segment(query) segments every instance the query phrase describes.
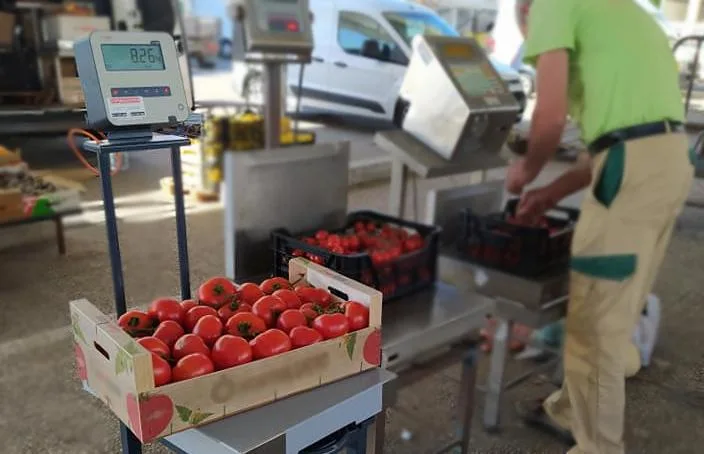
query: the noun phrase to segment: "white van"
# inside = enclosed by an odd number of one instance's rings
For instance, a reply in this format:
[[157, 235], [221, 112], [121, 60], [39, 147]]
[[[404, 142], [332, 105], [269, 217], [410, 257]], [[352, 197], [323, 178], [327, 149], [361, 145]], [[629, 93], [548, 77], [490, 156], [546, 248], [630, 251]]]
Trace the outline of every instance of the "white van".
[[[458, 36], [457, 32], [429, 8], [403, 0], [309, 0], [314, 17], [313, 28], [315, 46], [312, 62], [305, 66], [300, 92], [302, 112], [321, 112], [367, 117], [383, 120], [392, 120], [399, 90], [411, 55], [411, 40], [418, 34]], [[261, 99], [261, 78], [260, 67], [234, 62], [235, 90], [254, 103]], [[525, 97], [518, 74], [508, 66], [494, 62], [496, 69], [524, 108]], [[300, 65], [288, 65], [287, 82], [289, 90], [289, 109], [296, 105], [292, 101], [299, 92]]]

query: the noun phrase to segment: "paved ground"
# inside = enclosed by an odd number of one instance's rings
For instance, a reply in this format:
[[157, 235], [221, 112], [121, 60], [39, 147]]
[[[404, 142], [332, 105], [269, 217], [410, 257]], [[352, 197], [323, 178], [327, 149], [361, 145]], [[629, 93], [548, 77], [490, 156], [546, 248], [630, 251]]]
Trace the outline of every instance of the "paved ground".
[[[98, 402], [82, 392], [74, 379], [67, 302], [85, 296], [106, 311], [111, 310], [111, 285], [97, 181], [88, 181], [85, 216], [72, 220], [68, 235], [69, 254], [65, 257], [57, 257], [51, 225], [37, 225], [22, 229], [3, 229], [0, 239], [0, 362], [4, 365], [0, 380], [0, 438], [3, 442], [2, 453], [39, 453], [94, 454], [119, 452], [115, 418]], [[701, 235], [704, 224], [701, 212], [688, 211], [675, 237], [656, 290], [665, 303], [663, 337], [657, 349], [654, 366], [628, 384], [629, 414], [628, 434], [629, 452], [649, 454], [699, 452], [704, 421], [704, 357], [701, 349], [696, 347], [704, 320]], [[129, 303], [142, 304], [159, 295], [176, 293], [177, 285], [173, 219], [170, 201], [154, 190], [156, 179], [167, 172], [168, 167], [163, 155], [142, 156], [130, 171], [115, 178]], [[386, 453], [427, 454], [451, 437], [457, 400], [459, 366], [455, 365], [435, 372], [416, 384], [400, 391], [398, 405], [389, 410]], [[513, 400], [540, 396], [551, 388], [542, 381], [535, 379], [508, 393], [504, 408], [504, 431], [499, 435], [489, 436], [475, 423], [475, 453], [564, 453], [567, 448], [519, 424], [512, 410]], [[222, 271], [222, 215], [219, 205], [189, 205], [188, 221], [193, 283]], [[385, 209], [387, 188], [383, 185], [356, 189], [350, 193], [350, 208]], [[516, 374], [528, 365], [512, 361], [509, 373]], [[401, 440], [401, 431], [408, 430], [414, 435], [410, 441]], [[459, 177], [441, 184], [460, 183], [467, 178]], [[148, 452], [167, 452], [161, 447], [153, 446]], [[428, 186], [422, 182], [418, 190], [422, 194]]]

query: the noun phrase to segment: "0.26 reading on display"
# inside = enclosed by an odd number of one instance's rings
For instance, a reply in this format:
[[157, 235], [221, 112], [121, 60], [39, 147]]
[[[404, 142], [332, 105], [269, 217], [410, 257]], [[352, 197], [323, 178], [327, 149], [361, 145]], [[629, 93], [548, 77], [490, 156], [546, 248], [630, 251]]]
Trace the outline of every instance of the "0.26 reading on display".
[[163, 70], [165, 69], [163, 56], [160, 44], [137, 45], [131, 44], [102, 44], [101, 48], [104, 63], [106, 71], [146, 71]]

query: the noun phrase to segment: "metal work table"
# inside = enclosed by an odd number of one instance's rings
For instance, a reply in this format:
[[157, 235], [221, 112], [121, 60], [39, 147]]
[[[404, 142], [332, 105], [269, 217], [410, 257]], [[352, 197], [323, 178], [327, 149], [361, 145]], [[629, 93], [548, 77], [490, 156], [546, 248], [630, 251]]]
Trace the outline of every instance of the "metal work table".
[[[516, 385], [533, 372], [507, 383], [504, 372], [507, 360], [512, 329], [514, 324], [518, 323], [537, 329], [562, 319], [566, 313], [568, 286], [568, 272], [561, 271], [535, 279], [529, 279], [478, 266], [469, 265], [475, 291], [493, 299], [494, 305], [492, 315], [497, 320], [497, 324], [490, 361], [490, 366], [485, 389], [485, 400], [483, 420], [485, 429], [492, 431], [499, 429], [499, 412], [503, 391]], [[556, 375], [562, 374], [561, 361], [557, 360]]]
[[351, 424], [359, 424], [375, 417], [375, 423], [368, 427], [367, 440], [368, 452], [382, 453], [384, 438], [384, 409], [394, 404], [396, 396], [394, 382], [396, 375], [383, 369], [376, 369], [303, 393], [282, 400], [266, 406], [197, 428], [178, 433], [164, 439], [163, 443], [178, 453], [185, 454], [295, 454], [320, 440], [320, 433], [332, 433]]

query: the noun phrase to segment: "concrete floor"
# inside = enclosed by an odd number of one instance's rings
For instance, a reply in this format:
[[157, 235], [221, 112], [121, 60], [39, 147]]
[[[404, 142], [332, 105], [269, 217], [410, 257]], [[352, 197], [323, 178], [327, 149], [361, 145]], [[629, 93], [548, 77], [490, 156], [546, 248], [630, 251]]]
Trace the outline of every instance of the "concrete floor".
[[[118, 453], [117, 422], [101, 403], [81, 391], [75, 377], [69, 328], [68, 301], [85, 296], [105, 311], [112, 311], [112, 290], [98, 184], [94, 179], [87, 184], [85, 216], [70, 220], [67, 257], [57, 256], [51, 224], [1, 230], [0, 237], [0, 353], [0, 437], [3, 453], [93, 453]], [[702, 213], [689, 209], [683, 216], [682, 227], [676, 234], [655, 290], [665, 304], [661, 340], [656, 350], [653, 366], [628, 383], [628, 452], [650, 454], [687, 454], [700, 452], [704, 421], [704, 356], [700, 347], [704, 322], [703, 247], [700, 242], [704, 228]], [[129, 304], [144, 304], [156, 296], [177, 293], [175, 234], [170, 200], [159, 193], [157, 179], [167, 173], [168, 165], [164, 155], [147, 155], [134, 160], [130, 171], [115, 178]], [[428, 454], [452, 437], [459, 382], [459, 364], [438, 370], [414, 385], [400, 391], [398, 405], [389, 410], [386, 453]], [[568, 448], [520, 424], [513, 411], [513, 400], [540, 397], [552, 388], [538, 377], [507, 393], [503, 411], [503, 433], [490, 436], [481, 430], [478, 416], [473, 431], [475, 453], [564, 453]], [[222, 215], [218, 205], [197, 206], [189, 203], [188, 222], [193, 283], [223, 271]], [[350, 194], [350, 208], [386, 209], [386, 186], [359, 188]], [[528, 365], [512, 361], [508, 374], [516, 374]], [[402, 441], [400, 434], [405, 428], [414, 435], [410, 441]], [[168, 452], [160, 446], [150, 446], [146, 452]]]

